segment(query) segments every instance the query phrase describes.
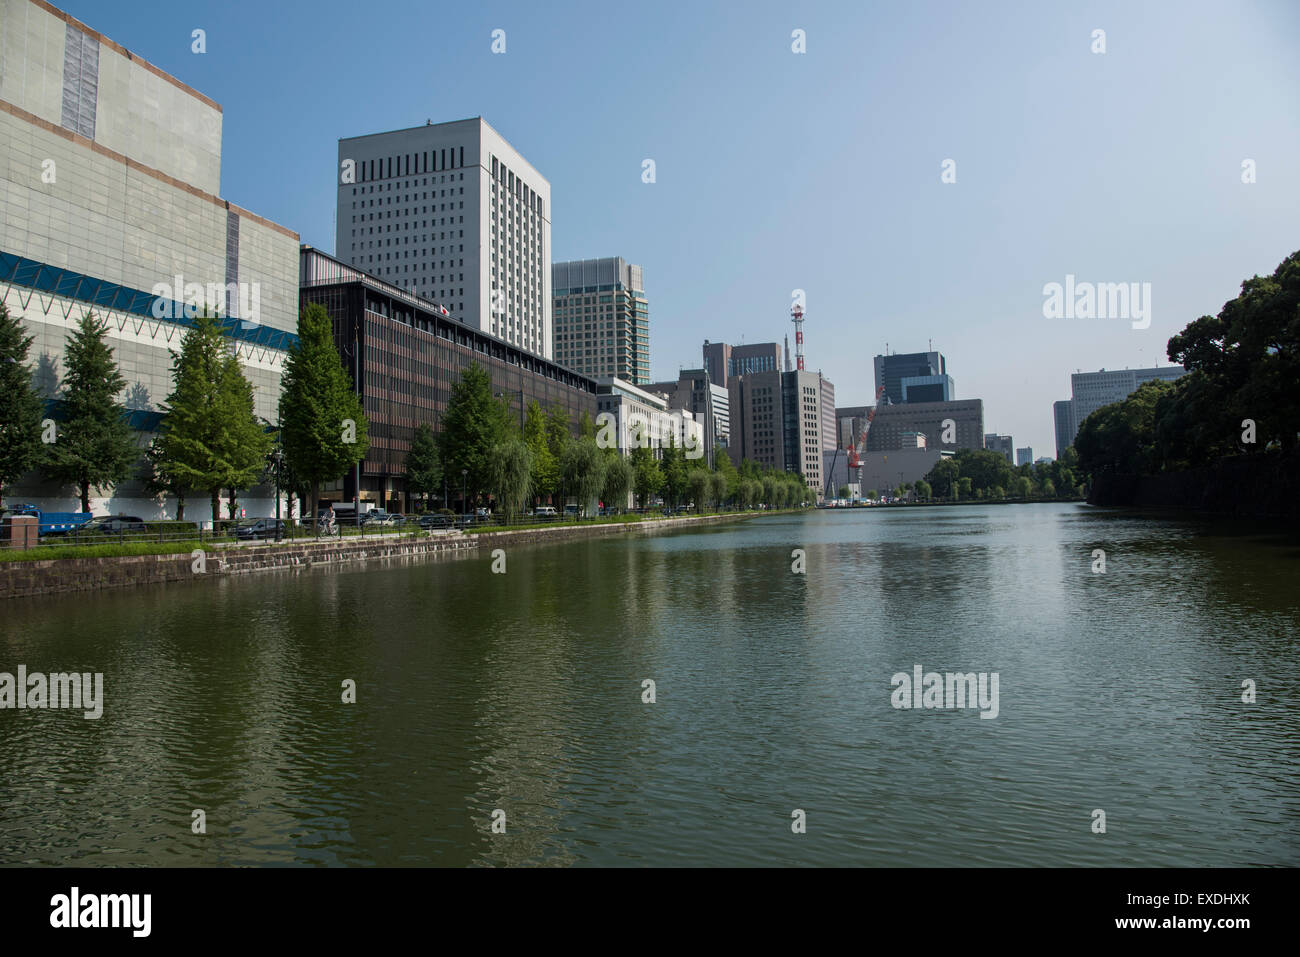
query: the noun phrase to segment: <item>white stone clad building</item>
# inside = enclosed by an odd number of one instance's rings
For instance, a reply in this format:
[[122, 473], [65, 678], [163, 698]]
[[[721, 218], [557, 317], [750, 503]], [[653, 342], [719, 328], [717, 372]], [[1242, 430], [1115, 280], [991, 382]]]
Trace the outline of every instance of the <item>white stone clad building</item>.
[[338, 196], [335, 257], [343, 262], [446, 307], [453, 318], [548, 359], [553, 358], [550, 251], [550, 184], [496, 131], [479, 117], [338, 140]]
[[[128, 383], [124, 398], [145, 445], [171, 386], [169, 349], [177, 349], [187, 325], [183, 308], [171, 300], [201, 300], [217, 307], [254, 390], [257, 415], [274, 422], [285, 350], [295, 339], [298, 309], [298, 234], [220, 199], [221, 106], [42, 0], [0, 0], [0, 295], [11, 314], [19, 315], [35, 338], [29, 358], [46, 399], [59, 398], [65, 338], [90, 308], [110, 322], [110, 345]], [[173, 514], [172, 504], [149, 497], [132, 481], [92, 502], [92, 510], [157, 518]], [[32, 474], [5, 493], [6, 504], [26, 500], [51, 510], [74, 507], [75, 490], [49, 486]], [[265, 489], [245, 492], [240, 499], [250, 510], [274, 508]]]

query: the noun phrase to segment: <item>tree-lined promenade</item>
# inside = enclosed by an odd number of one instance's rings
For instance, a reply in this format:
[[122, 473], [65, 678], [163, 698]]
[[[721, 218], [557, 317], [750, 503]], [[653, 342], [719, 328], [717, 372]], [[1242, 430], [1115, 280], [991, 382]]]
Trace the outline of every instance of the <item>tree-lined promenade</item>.
[[[172, 354], [172, 391], [163, 404], [161, 424], [146, 449], [130, 426], [120, 396], [126, 385], [108, 343], [109, 324], [89, 311], [68, 341], [63, 382], [53, 419], [43, 419], [44, 403], [33, 387], [28, 355], [32, 340], [19, 321], [0, 306], [0, 497], [8, 485], [35, 469], [45, 481], [76, 488], [82, 511], [90, 512], [90, 491], [103, 495], [134, 476], [154, 495], [173, 498], [181, 522], [188, 498], [207, 497], [213, 522], [219, 521], [223, 493], [231, 520], [239, 514], [239, 494], [253, 487], [275, 484], [289, 495], [289, 519], [298, 498], [314, 516], [322, 487], [336, 482], [366, 455], [369, 425], [332, 338], [330, 318], [322, 305], [310, 304], [300, 313], [298, 340], [287, 356], [275, 424], [255, 416], [253, 390], [214, 315], [203, 309]], [[464, 490], [463, 507], [490, 506], [508, 521], [535, 505], [574, 502], [582, 516], [602, 502], [610, 515], [626, 511], [630, 497], [643, 509], [660, 500], [672, 511], [690, 504], [698, 513], [727, 506], [780, 508], [803, 504], [815, 496], [799, 476], [744, 461], [737, 469], [725, 454], [717, 454], [712, 469], [695, 460], [672, 438], [660, 449], [636, 434], [629, 455], [603, 439], [589, 415], [574, 423], [564, 410], [529, 403], [522, 425], [516, 424], [505, 397], [494, 394], [488, 371], [474, 363], [454, 385], [437, 433], [426, 423], [417, 428], [407, 456], [407, 485], [425, 508]]]

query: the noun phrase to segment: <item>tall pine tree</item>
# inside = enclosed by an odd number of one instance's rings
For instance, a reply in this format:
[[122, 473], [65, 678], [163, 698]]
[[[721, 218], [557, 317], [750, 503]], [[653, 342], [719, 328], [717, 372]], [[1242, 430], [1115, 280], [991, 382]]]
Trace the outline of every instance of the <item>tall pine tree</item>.
[[155, 444], [155, 467], [170, 484], [204, 490], [210, 495], [213, 522], [220, 521], [220, 497], [222, 489], [244, 489], [256, 483], [264, 472], [272, 440], [254, 414], [253, 392], [217, 322], [205, 309], [184, 336], [179, 353], [173, 353], [173, 391], [164, 404], [162, 432]]
[[33, 337], [27, 335], [20, 319], [10, 316], [4, 305], [0, 302], [0, 495], [6, 487], [38, 464], [41, 452], [40, 425], [43, 404], [32, 385], [32, 375], [26, 361]]
[[285, 456], [296, 476], [310, 487], [313, 516], [318, 503], [321, 483], [338, 479], [363, 458], [368, 448], [368, 426], [361, 403], [343, 366], [333, 339], [329, 314], [322, 305], [311, 303], [301, 312], [298, 329], [298, 343], [289, 353], [282, 382], [280, 418]]
[[110, 326], [92, 312], [87, 312], [65, 345], [62, 420], [55, 442], [48, 448], [46, 469], [53, 478], [77, 486], [82, 511], [90, 512], [89, 491], [93, 486], [98, 492], [116, 485], [127, 478], [140, 454], [136, 437], [125, 418], [126, 410], [117, 398], [126, 385], [106, 340]]

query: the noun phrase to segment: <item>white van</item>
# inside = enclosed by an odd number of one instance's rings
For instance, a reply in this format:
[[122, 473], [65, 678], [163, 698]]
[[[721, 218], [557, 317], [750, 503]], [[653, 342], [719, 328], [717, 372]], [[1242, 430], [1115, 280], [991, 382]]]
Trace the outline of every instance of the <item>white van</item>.
[[546, 506], [539, 506], [535, 511], [535, 515], [539, 517], [557, 517], [557, 512], [554, 506], [544, 505]]

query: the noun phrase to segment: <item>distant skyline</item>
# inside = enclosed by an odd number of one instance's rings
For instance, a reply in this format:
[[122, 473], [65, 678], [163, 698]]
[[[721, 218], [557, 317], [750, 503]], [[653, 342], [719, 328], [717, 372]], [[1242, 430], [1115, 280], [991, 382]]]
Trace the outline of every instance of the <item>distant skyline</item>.
[[[301, 233], [302, 241], [334, 253], [335, 165], [338, 138], [477, 116], [485, 118], [552, 183], [552, 261], [620, 256], [643, 266], [651, 311], [651, 379], [664, 380], [700, 365], [702, 341], [785, 341], [793, 289], [806, 291], [806, 365], [831, 377], [844, 407], [873, 401], [872, 357], [885, 351], [944, 353], [960, 399], [983, 398], [986, 431], [1012, 435], [1017, 446], [1054, 450], [1053, 401], [1070, 397], [1070, 373], [1164, 364], [1168, 336], [1236, 295], [1243, 278], [1269, 272], [1300, 245], [1300, 4], [996, 4], [989, 6], [750, 3], [667, 3], [623, 8], [592, 2], [439, 7], [417, 2], [374, 2], [363, 13], [336, 1], [178, 4], [144, 0], [119, 5], [63, 0], [54, 4], [223, 105], [222, 195]], [[1122, 319], [1045, 319], [1044, 285], [1079, 282], [1150, 284], [1151, 325], [1143, 330]], [[206, 54], [190, 52], [194, 29], [205, 30]], [[505, 30], [505, 53], [492, 53], [493, 30]], [[791, 52], [795, 29], [806, 34], [806, 53]], [[655, 183], [641, 181], [645, 159], [655, 161]], [[940, 181], [948, 159], [955, 160], [956, 183]], [[1245, 160], [1253, 160], [1256, 183], [1241, 182]], [[1106, 53], [1092, 53], [1098, 29], [1105, 31]]]

